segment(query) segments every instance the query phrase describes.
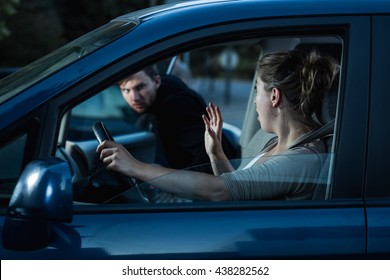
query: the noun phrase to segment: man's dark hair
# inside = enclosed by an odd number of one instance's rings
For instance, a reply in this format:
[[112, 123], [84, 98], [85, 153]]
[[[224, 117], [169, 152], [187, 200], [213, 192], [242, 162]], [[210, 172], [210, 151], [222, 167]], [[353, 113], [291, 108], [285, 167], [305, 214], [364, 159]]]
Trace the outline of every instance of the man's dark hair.
[[[152, 79], [154, 79], [155, 76], [159, 75], [159, 72], [157, 66], [153, 64], [153, 65], [146, 66], [145, 68], [140, 71], [144, 71], [146, 75], [150, 77]], [[119, 85], [120, 85], [130, 80], [132, 76], [129, 76], [123, 79], [119, 80]]]
[[147, 76], [148, 75], [151, 78], [153, 79], [155, 76], [159, 75], [159, 72], [157, 67], [154, 63], [153, 65], [150, 65], [144, 68], [143, 70]]

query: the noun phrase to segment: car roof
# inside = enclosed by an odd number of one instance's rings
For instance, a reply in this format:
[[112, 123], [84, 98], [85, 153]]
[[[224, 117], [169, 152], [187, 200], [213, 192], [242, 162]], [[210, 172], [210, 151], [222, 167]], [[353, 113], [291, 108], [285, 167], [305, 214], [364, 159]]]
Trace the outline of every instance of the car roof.
[[[137, 11], [119, 17], [115, 20], [127, 20], [136, 18], [141, 21], [146, 21], [158, 17], [170, 17], [173, 13], [175, 16], [186, 15], [184, 16], [192, 15], [191, 18], [199, 18], [201, 21], [205, 17], [233, 18], [231, 14], [235, 14], [238, 19], [243, 17], [248, 18], [248, 17], [259, 18], [272, 17], [312, 15], [339, 15], [373, 14], [386, 13], [390, 12], [390, 1], [386, 0], [290, 0], [199, 0], [197, 1], [185, 1], [177, 3], [157, 6]], [[188, 19], [182, 22], [183, 25], [190, 21]]]

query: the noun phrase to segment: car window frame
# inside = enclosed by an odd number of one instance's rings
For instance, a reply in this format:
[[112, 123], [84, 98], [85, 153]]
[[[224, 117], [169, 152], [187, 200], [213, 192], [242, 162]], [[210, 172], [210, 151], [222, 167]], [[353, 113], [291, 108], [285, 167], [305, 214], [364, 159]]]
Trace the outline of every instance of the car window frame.
[[[205, 42], [211, 42], [210, 36], [215, 36], [214, 42], [230, 40], [240, 37], [244, 34], [249, 37], [256, 36], [261, 32], [264, 36], [271, 33], [270, 28], [272, 27], [273, 34], [291, 34], [295, 32], [307, 32], [311, 34], [318, 32], [326, 34], [332, 31], [336, 34], [343, 33], [345, 44], [342, 59], [348, 62], [342, 73], [340, 92], [349, 92], [351, 88], [358, 88], [352, 81], [356, 79], [364, 83], [363, 88], [365, 88], [367, 83], [365, 73], [347, 73], [345, 69], [358, 69], [368, 64], [369, 58], [365, 51], [370, 46], [364, 46], [364, 49], [354, 51], [353, 47], [358, 41], [360, 35], [369, 36], [369, 17], [363, 16], [350, 16], [346, 17], [336, 16], [328, 16], [326, 17], [311, 17], [288, 19], [274, 19], [258, 20], [236, 23], [231, 23], [194, 31], [164, 40], [155, 45], [146, 47], [135, 54], [130, 55], [114, 65], [108, 67], [95, 76], [89, 77], [87, 81], [67, 92], [68, 98], [76, 95], [84, 87], [91, 91], [90, 87], [86, 85], [99, 78], [106, 87], [112, 81], [112, 77], [116, 75], [116, 78], [138, 71], [144, 66], [146, 62], [151, 63], [156, 62], [163, 57], [167, 58], [179, 52], [186, 52], [190, 49], [195, 48]], [[351, 200], [360, 205], [361, 199], [363, 172], [354, 178], [357, 191], [353, 191], [351, 185], [348, 186], [344, 174], [345, 169], [338, 167], [344, 165], [345, 160], [349, 160], [348, 154], [343, 149], [350, 138], [343, 132], [334, 140], [337, 147], [337, 161], [342, 159], [341, 164], [336, 163], [334, 170], [334, 187], [332, 195], [337, 199], [344, 199]], [[345, 128], [352, 115], [351, 111], [362, 111], [361, 120], [366, 116], [367, 108], [351, 108], [347, 110], [347, 116], [345, 116], [344, 107], [339, 106], [340, 114], [337, 119], [336, 132], [340, 134], [340, 128]], [[362, 151], [354, 155], [355, 160], [350, 168], [355, 171], [363, 169], [364, 161]], [[367, 128], [363, 125], [359, 139], [359, 151], [365, 149], [365, 132]], [[363, 55], [364, 60], [355, 62], [348, 57]], [[152, 57], [147, 54], [150, 50], [162, 49]], [[315, 202], [317, 203], [332, 206], [333, 201]], [[57, 100], [63, 115], [64, 109], [61, 104], [62, 97]], [[281, 207], [288, 207], [289, 202], [277, 203]], [[252, 205], [261, 205], [266, 202], [261, 201], [250, 203]], [[300, 202], [301, 206], [312, 205], [312, 202]], [[229, 34], [224, 33], [227, 27], [234, 30]], [[346, 96], [341, 96], [338, 102], [345, 102]], [[210, 203], [206, 208], [217, 207], [214, 203]], [[175, 44], [179, 39], [185, 42], [180, 45]], [[348, 193], [352, 190], [353, 197], [348, 197]], [[359, 98], [359, 103], [364, 98], [363, 93]], [[343, 192], [334, 191], [341, 187]], [[111, 75], [105, 75], [107, 71], [111, 71]], [[358, 28], [363, 28], [362, 35]], [[188, 41], [192, 42], [196, 45], [191, 45]], [[314, 26], [308, 29], [307, 25]], [[236, 205], [242, 205], [241, 201]], [[131, 69], [128, 65], [132, 65]], [[352, 97], [348, 96], [348, 100]]]

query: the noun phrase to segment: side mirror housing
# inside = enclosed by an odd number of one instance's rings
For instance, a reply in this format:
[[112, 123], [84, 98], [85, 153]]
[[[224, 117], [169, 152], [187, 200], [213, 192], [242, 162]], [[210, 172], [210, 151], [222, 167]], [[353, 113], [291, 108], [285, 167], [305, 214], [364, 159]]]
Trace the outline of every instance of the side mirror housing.
[[51, 158], [47, 160], [34, 161], [27, 165], [18, 181], [11, 198], [3, 227], [3, 244], [4, 248], [12, 250], [32, 250], [46, 247], [52, 239], [52, 234], [50, 228], [50, 222], [71, 222], [73, 211], [73, 199], [71, 177], [71, 172], [67, 163], [57, 158]]

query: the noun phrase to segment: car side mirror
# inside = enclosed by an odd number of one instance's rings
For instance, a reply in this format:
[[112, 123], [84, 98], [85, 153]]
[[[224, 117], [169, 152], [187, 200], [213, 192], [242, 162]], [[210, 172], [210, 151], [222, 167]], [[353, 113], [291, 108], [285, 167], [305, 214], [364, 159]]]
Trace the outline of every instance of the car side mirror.
[[3, 244], [4, 248], [12, 250], [33, 250], [46, 247], [52, 239], [51, 222], [71, 222], [73, 211], [73, 198], [70, 168], [66, 162], [56, 158], [51, 158], [46, 160], [34, 161], [27, 165], [18, 181], [11, 198], [3, 227]]

